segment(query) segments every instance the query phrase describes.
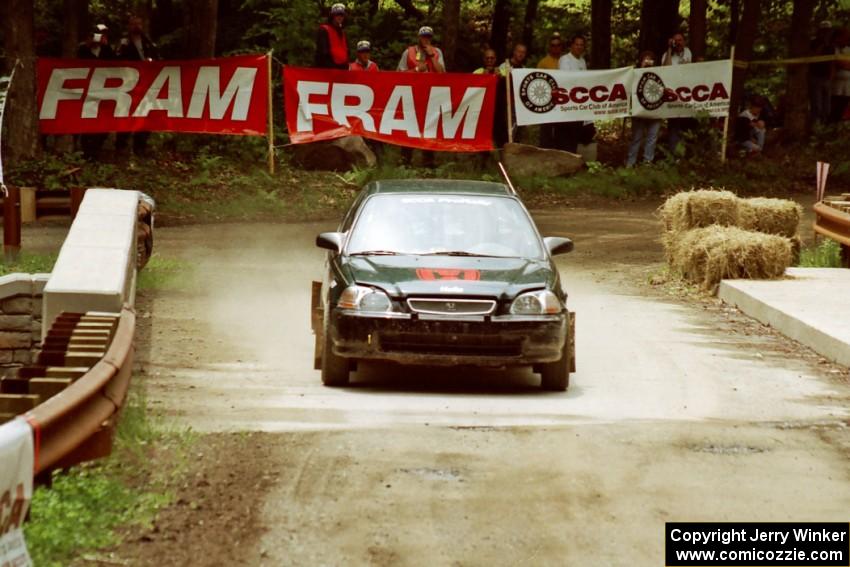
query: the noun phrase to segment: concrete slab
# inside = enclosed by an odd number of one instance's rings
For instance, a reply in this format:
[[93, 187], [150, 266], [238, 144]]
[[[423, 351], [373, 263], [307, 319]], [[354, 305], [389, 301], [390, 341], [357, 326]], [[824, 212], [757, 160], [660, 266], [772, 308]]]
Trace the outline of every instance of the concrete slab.
[[846, 366], [850, 366], [850, 269], [812, 268], [789, 268], [786, 273], [787, 279], [770, 281], [752, 280], [722, 280], [718, 294], [722, 300], [741, 309], [744, 313], [774, 328], [783, 334], [811, 348], [823, 356]]

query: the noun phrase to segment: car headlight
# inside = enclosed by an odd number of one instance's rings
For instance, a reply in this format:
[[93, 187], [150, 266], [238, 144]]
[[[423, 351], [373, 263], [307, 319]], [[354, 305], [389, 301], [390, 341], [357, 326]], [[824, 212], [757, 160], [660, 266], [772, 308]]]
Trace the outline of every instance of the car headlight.
[[512, 303], [510, 309], [510, 313], [516, 315], [532, 315], [555, 314], [560, 313], [563, 309], [562, 303], [554, 293], [548, 290], [541, 290], [539, 291], [529, 292], [519, 295]]
[[367, 312], [389, 312], [392, 308], [392, 304], [387, 294], [379, 290], [362, 286], [352, 285], [345, 289], [342, 293], [338, 301], [337, 306], [343, 309], [349, 309]]

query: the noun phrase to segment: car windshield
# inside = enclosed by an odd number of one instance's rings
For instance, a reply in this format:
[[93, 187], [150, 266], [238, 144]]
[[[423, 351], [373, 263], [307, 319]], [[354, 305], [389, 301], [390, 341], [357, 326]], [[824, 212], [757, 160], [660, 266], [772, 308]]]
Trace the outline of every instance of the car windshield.
[[384, 194], [373, 196], [367, 200], [352, 230], [347, 249], [349, 255], [387, 254], [434, 255], [482, 256], [539, 258], [543, 257], [540, 241], [525, 210], [513, 198], [472, 195], [438, 195]]

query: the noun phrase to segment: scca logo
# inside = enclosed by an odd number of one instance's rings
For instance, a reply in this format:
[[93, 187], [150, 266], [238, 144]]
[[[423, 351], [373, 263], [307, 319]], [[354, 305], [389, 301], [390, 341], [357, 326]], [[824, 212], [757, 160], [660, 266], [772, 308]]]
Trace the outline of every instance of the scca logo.
[[713, 86], [702, 84], [691, 87], [681, 86], [674, 89], [666, 87], [660, 76], [652, 72], [645, 72], [638, 81], [637, 96], [639, 102], [646, 110], [656, 110], [666, 102], [705, 102], [720, 99], [729, 99], [729, 94], [722, 82], [715, 82]]
[[556, 80], [549, 74], [542, 72], [533, 72], [525, 77], [520, 85], [520, 100], [527, 109], [536, 113], [545, 113], [550, 111], [557, 105], [572, 103], [581, 104], [589, 102], [598, 103], [620, 101], [626, 101], [628, 97], [625, 85], [617, 83], [609, 87], [608, 85], [576, 86], [568, 89], [559, 86]]

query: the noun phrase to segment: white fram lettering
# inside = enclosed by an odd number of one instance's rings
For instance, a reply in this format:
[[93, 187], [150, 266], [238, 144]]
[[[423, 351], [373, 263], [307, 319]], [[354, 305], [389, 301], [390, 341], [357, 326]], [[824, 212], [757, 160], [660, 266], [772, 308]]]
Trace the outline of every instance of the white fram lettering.
[[297, 131], [302, 132], [313, 132], [313, 114], [328, 115], [328, 107], [326, 104], [310, 103], [310, 95], [328, 95], [329, 86], [328, 82], [299, 81], [296, 86], [298, 97], [297, 124]]
[[201, 66], [194, 87], [188, 111], [185, 117], [198, 119], [202, 117], [205, 106], [209, 101], [210, 119], [222, 119], [233, 101], [231, 120], [246, 120], [249, 109], [257, 72], [257, 68], [237, 68], [223, 93], [220, 88], [220, 68], [212, 66]]
[[[113, 116], [123, 118], [129, 116], [132, 103], [132, 98], [129, 92], [137, 85], [139, 78], [138, 70], [128, 67], [105, 67], [94, 69], [89, 84], [82, 110], [82, 118], [97, 119], [100, 103], [104, 101], [115, 101], [115, 106]], [[106, 83], [111, 79], [121, 80], [119, 85], [107, 87]]]
[[452, 115], [451, 91], [450, 87], [436, 86], [431, 89], [427, 106], [423, 138], [437, 138], [438, 126], [441, 120], [444, 139], [455, 138], [459, 126], [462, 120], [464, 124], [461, 137], [465, 139], [474, 139], [481, 109], [483, 105], [486, 89], [481, 87], [473, 87], [467, 88], [456, 112]]
[[76, 80], [85, 79], [88, 75], [90, 71], [89, 67], [77, 68], [56, 69], [52, 70], [43, 99], [39, 115], [39, 119], [55, 119], [57, 114], [58, 103], [63, 100], [81, 100], [84, 91], [84, 88], [69, 88], [65, 87], [65, 82], [69, 80]]
[[[150, 112], [156, 110], [162, 110], [167, 111], [167, 116], [171, 118], [183, 118], [183, 106], [180, 67], [170, 66], [162, 69], [145, 94], [133, 113], [133, 117], [147, 117]], [[159, 93], [167, 83], [167, 98], [159, 98]]]
[[[390, 96], [381, 120], [379, 132], [386, 135], [391, 135], [393, 131], [399, 130], [404, 131], [410, 138], [419, 138], [420, 132], [415, 107], [412, 89], [412, 86], [406, 85], [401, 85], [394, 88]], [[403, 112], [401, 118], [396, 118], [396, 115], [400, 105]]]
[[[370, 132], [375, 132], [375, 125], [373, 117], [367, 113], [374, 103], [374, 92], [369, 86], [357, 84], [335, 84], [332, 91], [331, 100], [332, 119], [341, 125], [351, 127], [348, 118], [352, 117], [360, 119], [363, 129]], [[357, 98], [357, 103], [353, 105], [346, 105], [346, 98]]]

